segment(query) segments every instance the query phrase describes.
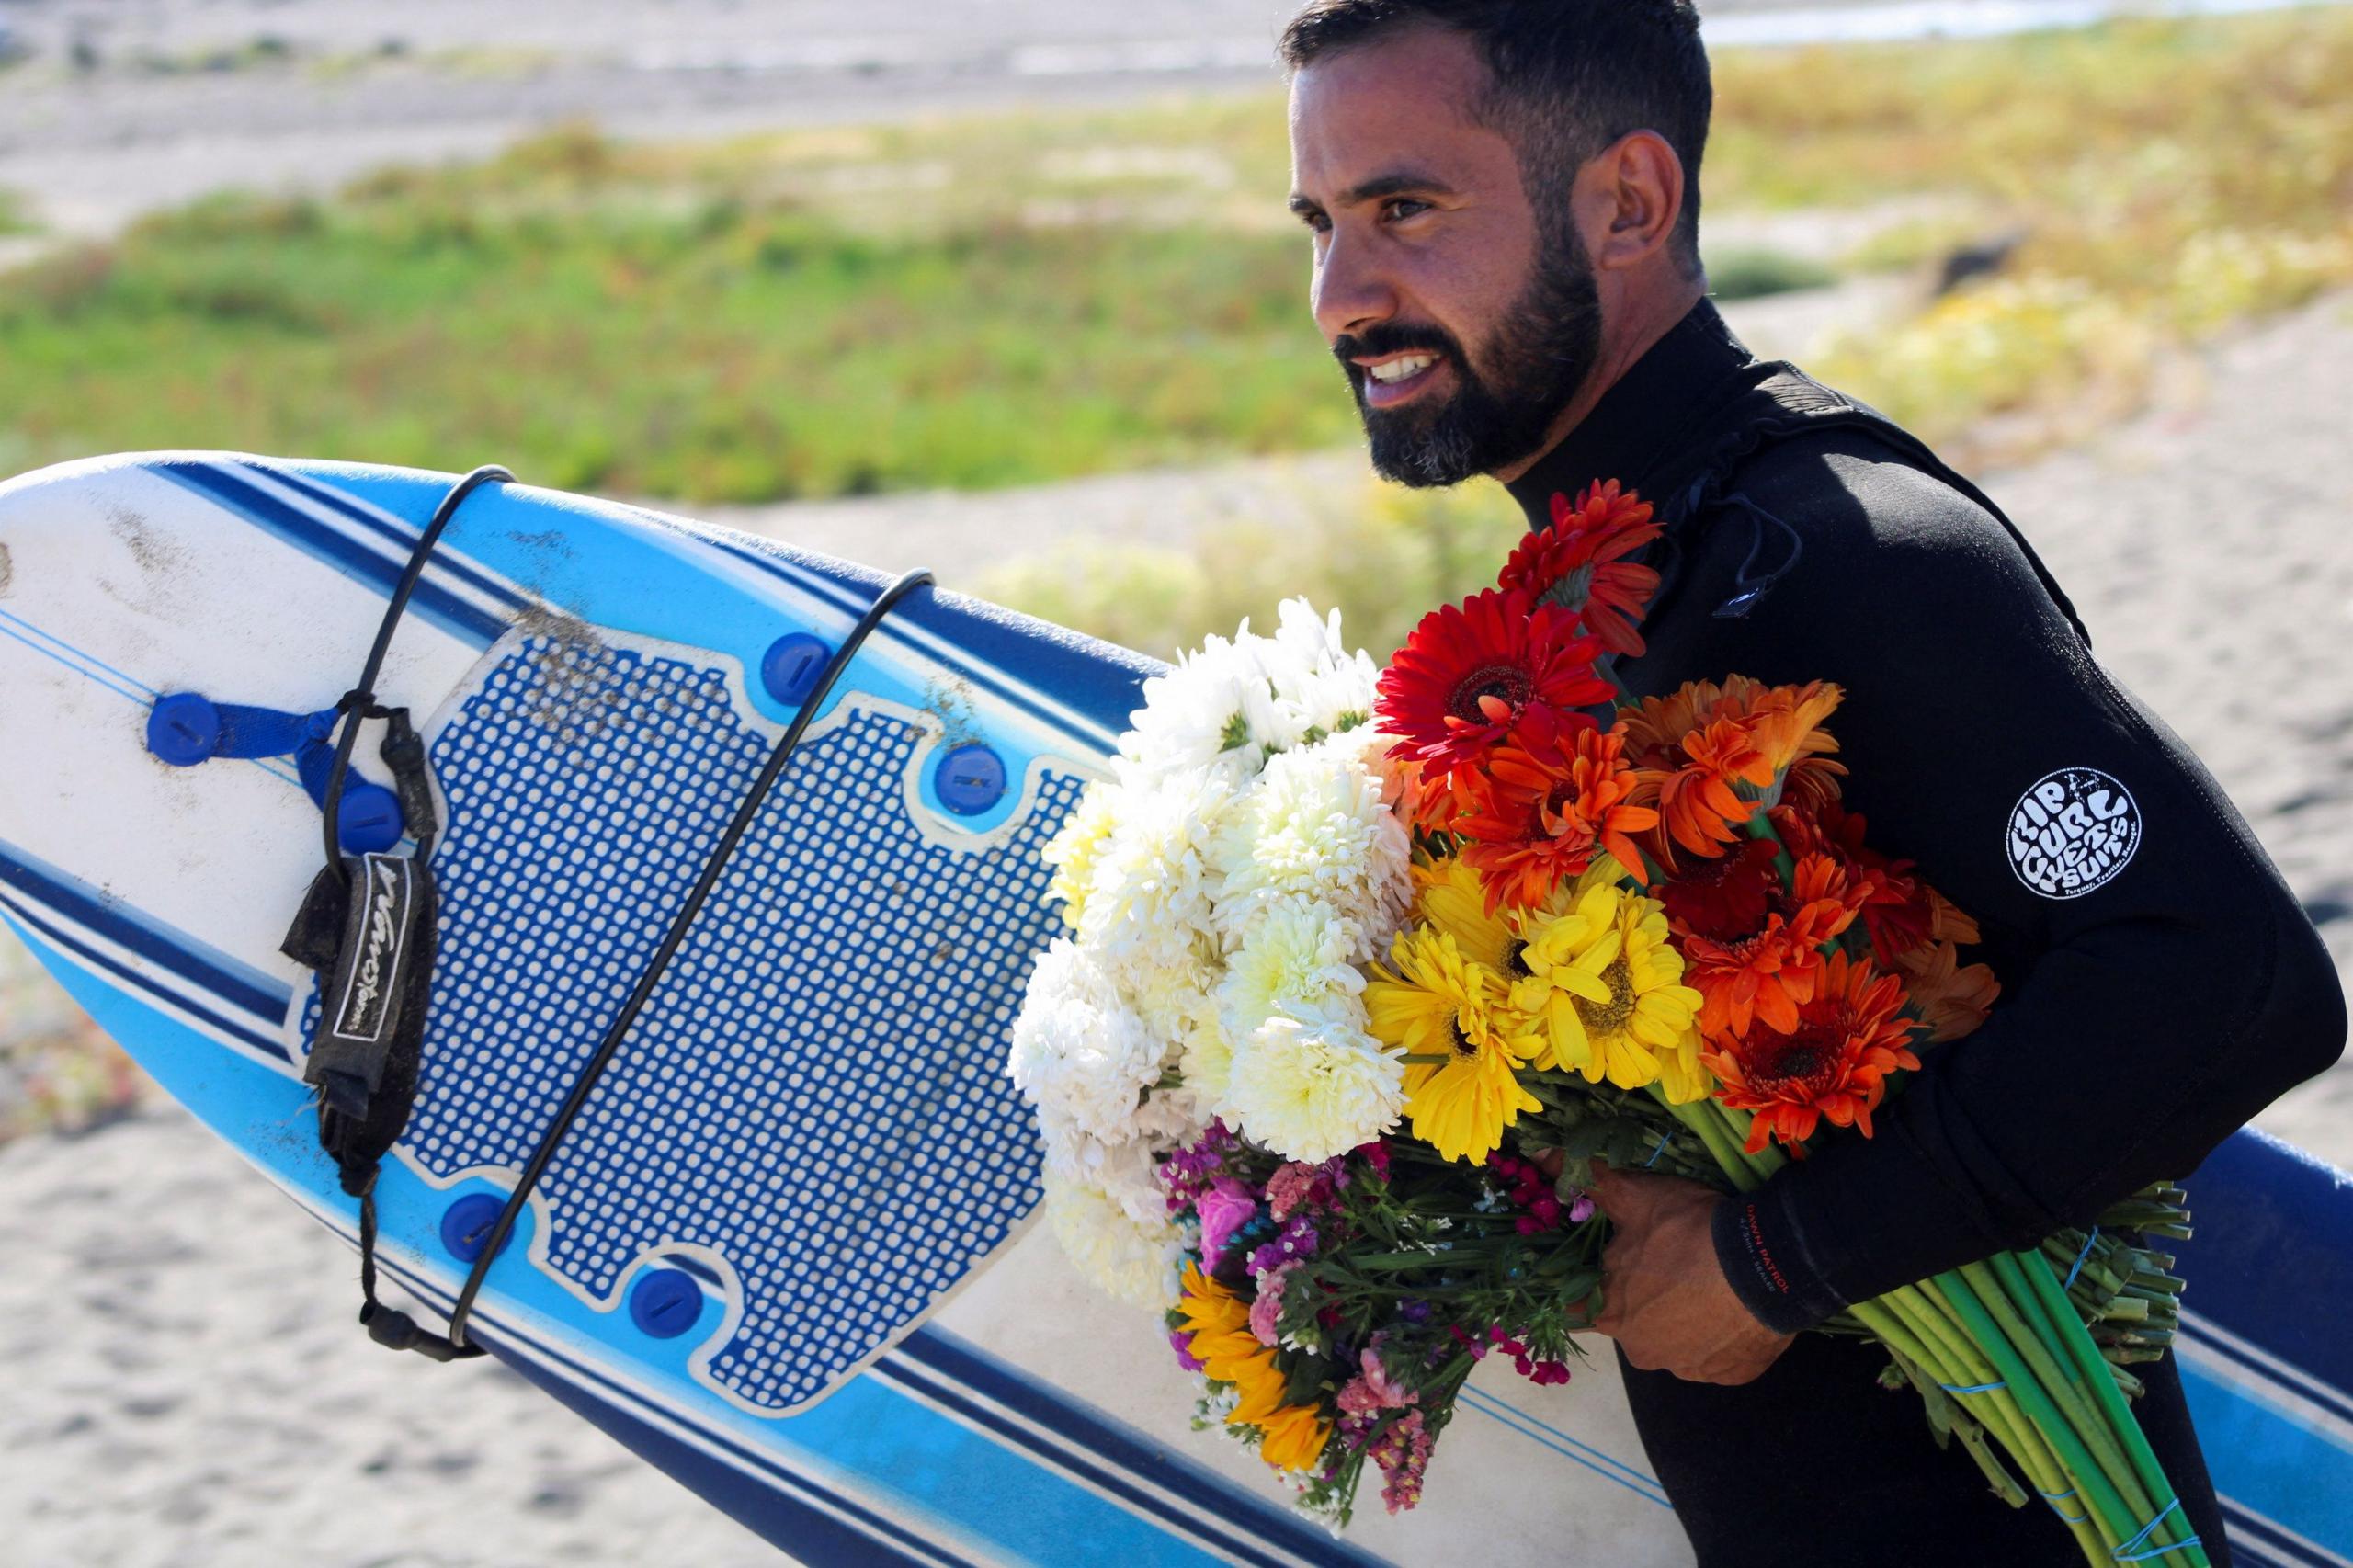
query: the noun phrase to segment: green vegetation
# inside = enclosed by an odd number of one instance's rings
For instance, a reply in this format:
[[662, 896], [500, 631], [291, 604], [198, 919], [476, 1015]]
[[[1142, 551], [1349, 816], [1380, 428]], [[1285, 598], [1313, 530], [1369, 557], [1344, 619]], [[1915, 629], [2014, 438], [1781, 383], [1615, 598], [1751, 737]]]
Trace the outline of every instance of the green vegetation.
[[0, 237], [38, 233], [41, 226], [32, 217], [22, 197], [18, 193], [0, 187]]
[[1411, 491], [1374, 480], [1368, 470], [1364, 480], [1348, 487], [1317, 489], [1302, 483], [1296, 498], [1305, 525], [1279, 528], [1255, 521], [1231, 521], [1205, 528], [1188, 539], [1184, 548], [1085, 543], [1030, 558], [991, 573], [972, 588], [983, 597], [1165, 658], [1212, 631], [1229, 634], [1245, 616], [1262, 629], [1272, 627], [1279, 600], [1303, 593], [1321, 609], [1338, 608], [1351, 645], [1366, 647], [1384, 661], [1429, 608], [1492, 585], [1497, 567], [1522, 533], [1520, 511], [1492, 482], [1482, 480], [1452, 491]]
[[[934, 485], [989, 487], [1229, 454], [1315, 449], [1355, 437], [1355, 415], [1306, 311], [1306, 242], [1282, 206], [1288, 153], [1279, 96], [1264, 92], [1144, 102], [1117, 110], [947, 118], [679, 147], [616, 146], [585, 127], [538, 139], [482, 165], [387, 172], [322, 203], [220, 197], [0, 278], [0, 469], [109, 449], [210, 444], [452, 467], [492, 457], [557, 486], [737, 502]], [[1942, 441], [1994, 414], [2072, 403], [2125, 409], [2163, 347], [2353, 276], [2353, 11], [2325, 8], [2227, 20], [2141, 23], [1980, 42], [1725, 53], [1706, 177], [1709, 210], [1868, 206], [1926, 193], [1954, 204], [1842, 258], [1749, 252], [1711, 257], [1725, 296], [1816, 284], [1838, 267], [1928, 265], [1953, 244], [2015, 229], [2029, 236], [2003, 269], [1811, 366]]]

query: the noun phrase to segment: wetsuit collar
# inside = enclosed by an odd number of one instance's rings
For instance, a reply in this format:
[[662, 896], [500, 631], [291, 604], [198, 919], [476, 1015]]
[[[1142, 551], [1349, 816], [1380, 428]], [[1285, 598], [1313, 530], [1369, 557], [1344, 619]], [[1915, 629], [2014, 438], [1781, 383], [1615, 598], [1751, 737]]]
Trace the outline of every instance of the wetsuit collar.
[[1734, 336], [1711, 301], [1703, 297], [1605, 392], [1590, 412], [1537, 462], [1506, 487], [1537, 529], [1551, 525], [1551, 495], [1560, 492], [1573, 499], [1591, 482], [1615, 477], [1638, 489], [1644, 475], [1666, 454], [1704, 393], [1730, 372], [1753, 362], [1753, 354]]

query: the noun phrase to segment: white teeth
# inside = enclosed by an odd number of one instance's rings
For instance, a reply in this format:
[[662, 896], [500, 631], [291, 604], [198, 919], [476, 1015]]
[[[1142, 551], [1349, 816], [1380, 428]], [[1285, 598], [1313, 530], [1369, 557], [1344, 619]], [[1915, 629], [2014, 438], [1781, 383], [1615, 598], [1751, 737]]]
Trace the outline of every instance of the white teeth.
[[1435, 362], [1435, 356], [1418, 355], [1410, 356], [1370, 368], [1369, 373], [1374, 379], [1389, 384], [1399, 381], [1416, 374]]

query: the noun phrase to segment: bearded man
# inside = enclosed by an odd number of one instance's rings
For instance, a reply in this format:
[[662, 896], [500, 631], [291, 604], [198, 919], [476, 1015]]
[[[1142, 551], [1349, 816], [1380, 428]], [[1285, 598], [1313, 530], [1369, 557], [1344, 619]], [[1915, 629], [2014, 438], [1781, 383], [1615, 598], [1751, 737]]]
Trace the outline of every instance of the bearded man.
[[[1993, 501], [1884, 417], [1782, 364], [1756, 362], [1711, 305], [1698, 248], [1699, 178], [1712, 97], [1689, 0], [1312, 0], [1285, 30], [1296, 211], [1313, 235], [1313, 312], [1357, 397], [1377, 472], [1404, 485], [1438, 486], [1492, 474], [1540, 529], [1554, 498], [1613, 477], [1656, 504], [1665, 531], [1645, 552], [1663, 580], [1643, 629], [1647, 649], [1614, 671], [1636, 697], [1738, 671], [1768, 683], [1837, 682], [1846, 804], [1868, 818], [1871, 838], [1977, 918], [2003, 996], [1981, 1030], [1937, 1052], [1878, 1116], [1875, 1138], [1840, 1138], [1742, 1199], [1655, 1175], [1609, 1176], [1598, 1194], [1614, 1221], [1600, 1329], [1615, 1336], [1639, 1433], [1703, 1565], [2076, 1564], [2079, 1552], [2053, 1511], [2005, 1506], [1959, 1448], [1938, 1448], [1915, 1402], [1878, 1385], [1886, 1355], [1869, 1343], [1800, 1333], [1852, 1302], [2077, 1224], [2155, 1179], [2183, 1176], [2266, 1103], [2337, 1059], [2347, 1028], [2340, 983], [2312, 924], [2209, 772], [2169, 729], [2101, 669], [2067, 597]], [[2212, 1486], [2170, 1359], [2146, 1368], [2137, 1414], [2213, 1563], [2229, 1560]], [[2131, 833], [2057, 858], [2013, 822], [2052, 790], [2130, 813]]]

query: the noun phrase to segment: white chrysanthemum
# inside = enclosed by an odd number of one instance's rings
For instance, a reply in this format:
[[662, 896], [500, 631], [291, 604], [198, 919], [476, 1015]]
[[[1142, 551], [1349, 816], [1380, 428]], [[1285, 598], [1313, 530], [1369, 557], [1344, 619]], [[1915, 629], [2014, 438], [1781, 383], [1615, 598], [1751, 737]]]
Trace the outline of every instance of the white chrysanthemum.
[[1140, 1219], [1099, 1182], [1049, 1169], [1045, 1182], [1045, 1206], [1050, 1224], [1066, 1255], [1089, 1282], [1134, 1305], [1158, 1310], [1169, 1307], [1179, 1292], [1178, 1267], [1182, 1251], [1182, 1237], [1164, 1211]]
[[1268, 911], [1288, 899], [1324, 903], [1349, 928], [1356, 942], [1348, 960], [1366, 963], [1383, 954], [1404, 916], [1411, 897], [1409, 836], [1388, 803], [1392, 788], [1375, 760], [1384, 744], [1360, 729], [1272, 758], [1255, 784], [1228, 810], [1212, 844], [1217, 925], [1229, 943], [1238, 943]]
[[1338, 610], [1319, 618], [1305, 598], [1292, 598], [1280, 604], [1275, 642], [1284, 653], [1285, 674], [1274, 683], [1287, 745], [1301, 744], [1309, 736], [1334, 733], [1370, 720], [1380, 669], [1366, 652], [1348, 650], [1342, 642]]
[[1229, 957], [1216, 1001], [1226, 1034], [1235, 1040], [1249, 1039], [1269, 1017], [1279, 1014], [1300, 1016], [1325, 1010], [1339, 998], [1360, 995], [1365, 979], [1351, 962], [1356, 935], [1325, 903], [1303, 899], [1281, 899], [1265, 906], [1242, 932], [1240, 947]]
[[1100, 779], [1087, 783], [1075, 807], [1040, 853], [1042, 861], [1054, 871], [1048, 896], [1062, 903], [1064, 921], [1073, 931], [1079, 929], [1097, 864], [1122, 812], [1122, 791], [1117, 784]]
[[1186, 1036], [1178, 1068], [1185, 1090], [1192, 1096], [1196, 1117], [1204, 1128], [1210, 1120], [1227, 1114], [1231, 1065], [1234, 1048], [1233, 1038], [1214, 1014], [1196, 1025]]
[[1358, 1021], [1324, 1015], [1306, 1018], [1275, 1016], [1234, 1051], [1228, 1096], [1246, 1136], [1290, 1159], [1314, 1164], [1369, 1142], [1394, 1126], [1402, 1111], [1404, 1063], [1364, 1032]]
[[1235, 642], [1210, 635], [1199, 650], [1180, 655], [1177, 666], [1143, 683], [1144, 705], [1130, 714], [1131, 728], [1120, 743], [1125, 777], [1153, 781], [1173, 774], [1197, 770], [1218, 772], [1238, 779], [1255, 772], [1263, 757], [1262, 744], [1250, 739], [1247, 711], [1264, 690], [1267, 678], [1245, 621]]
[[1158, 779], [1148, 788], [1129, 787], [1121, 793], [1121, 815], [1097, 856], [1079, 928], [1080, 940], [1134, 993], [1151, 989], [1155, 970], [1188, 977], [1214, 939], [1210, 889], [1210, 854], [1217, 826], [1233, 796], [1231, 781], [1195, 769]]
[[1067, 939], [1056, 938], [1035, 963], [1012, 1034], [1006, 1071], [1050, 1131], [1058, 1122], [1111, 1142], [1134, 1137], [1133, 1118], [1143, 1092], [1157, 1080], [1169, 1045], [1154, 1037], [1089, 955]]

